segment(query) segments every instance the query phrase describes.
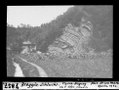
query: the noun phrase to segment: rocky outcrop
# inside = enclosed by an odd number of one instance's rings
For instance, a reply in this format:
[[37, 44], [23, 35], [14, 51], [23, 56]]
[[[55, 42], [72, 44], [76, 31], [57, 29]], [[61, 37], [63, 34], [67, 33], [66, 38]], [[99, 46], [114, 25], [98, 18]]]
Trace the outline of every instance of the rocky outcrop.
[[[49, 49], [49, 51], [47, 52], [52, 53], [57, 55], [61, 55], [59, 54], [62, 53], [67, 56], [67, 55], [73, 57], [80, 57], [80, 54], [85, 53], [87, 52], [85, 50], [82, 46], [82, 44], [89, 41], [87, 40], [89, 39], [91, 34], [92, 34], [92, 31], [90, 30], [86, 30], [89, 28], [85, 29], [87, 28], [84, 28], [84, 26], [88, 27], [88, 25], [85, 20], [85, 23], [83, 19], [83, 23], [78, 27], [76, 27], [71, 24], [69, 24], [64, 28], [63, 35], [62, 35], [57, 39], [56, 40], [53, 44], [48, 47]], [[91, 24], [89, 24], [89, 27], [91, 27], [90, 29], [92, 28]], [[54, 43], [58, 42], [57, 43], [57, 44]], [[86, 25], [83, 25], [84, 24]]]

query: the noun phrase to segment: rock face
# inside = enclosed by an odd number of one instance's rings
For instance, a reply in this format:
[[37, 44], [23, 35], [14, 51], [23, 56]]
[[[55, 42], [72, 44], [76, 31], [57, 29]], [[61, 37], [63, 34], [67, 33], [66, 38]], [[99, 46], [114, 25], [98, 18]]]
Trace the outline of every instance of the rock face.
[[88, 42], [88, 40], [90, 37], [92, 33], [92, 31], [85, 28], [84, 29], [84, 25], [85, 27], [89, 27], [90, 29], [92, 28], [91, 24], [88, 23], [87, 25], [86, 20], [84, 23], [84, 18], [82, 24], [78, 27], [73, 26], [72, 24], [68, 24], [64, 29], [63, 35], [62, 35], [58, 38], [56, 40], [53, 44], [48, 47], [49, 49], [49, 51], [48, 52], [53, 54], [60, 55], [60, 53], [64, 53], [62, 54], [70, 56], [69, 55], [72, 57], [79, 57], [81, 53], [84, 53], [85, 51], [82, 46], [83, 43]]

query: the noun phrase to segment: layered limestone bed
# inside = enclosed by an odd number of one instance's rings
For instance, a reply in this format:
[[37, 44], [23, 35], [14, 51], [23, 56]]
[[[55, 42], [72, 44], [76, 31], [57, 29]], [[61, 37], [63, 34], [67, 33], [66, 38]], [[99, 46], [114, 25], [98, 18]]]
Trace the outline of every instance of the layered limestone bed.
[[[64, 29], [63, 35], [62, 35], [53, 42], [48, 48], [48, 49], [47, 53], [38, 52], [36, 53], [32, 53], [28, 54], [28, 49], [27, 49], [18, 57], [21, 57], [25, 59], [27, 61], [43, 68], [48, 74], [48, 76], [53, 77], [58, 76], [58, 77], [62, 76], [67, 77], [102, 77], [100, 78], [112, 77], [111, 72], [112, 74], [112, 61], [111, 63], [112, 58], [110, 53], [111, 51], [106, 52], [102, 53], [95, 53], [95, 50], [87, 46], [88, 51], [82, 46], [84, 45], [88, 45], [88, 43], [93, 32], [93, 27], [91, 23], [89, 21], [87, 22], [83, 19], [82, 18], [82, 23], [77, 27], [71, 24], [68, 24]], [[25, 54], [26, 52], [26, 56]]]
[[[89, 42], [89, 39], [92, 34], [92, 29], [87, 30], [87, 29], [83, 27], [87, 25], [83, 25], [81, 23], [80, 27], [76, 27], [71, 24], [68, 24], [64, 29], [63, 35], [57, 39], [56, 40], [53, 44], [49, 46], [49, 51], [47, 52], [54, 54], [60, 55], [60, 53], [62, 53], [67, 56], [69, 56], [73, 58], [74, 57], [80, 58], [80, 56], [87, 53], [83, 47], [81, 46], [84, 44]], [[90, 27], [92, 28], [90, 25], [86, 27], [90, 28]], [[83, 23], [84, 24], [84, 20]]]

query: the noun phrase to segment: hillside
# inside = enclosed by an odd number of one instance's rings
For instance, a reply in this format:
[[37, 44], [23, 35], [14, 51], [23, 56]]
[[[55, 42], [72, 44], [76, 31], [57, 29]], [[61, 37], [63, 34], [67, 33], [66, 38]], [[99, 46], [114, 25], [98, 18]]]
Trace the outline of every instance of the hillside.
[[[46, 34], [45, 43], [43, 44], [43, 48], [47, 47], [50, 44], [57, 38], [55, 37], [59, 37], [62, 33], [63, 28], [68, 24], [70, 23], [76, 26], [78, 26], [80, 23], [82, 17], [84, 17], [92, 23], [94, 28], [93, 33], [92, 39], [90, 43], [88, 44], [93, 48], [94, 48], [98, 51], [104, 51], [109, 49], [112, 48], [112, 31], [113, 33], [112, 28], [113, 28], [112, 25], [112, 11], [111, 7], [102, 7], [104, 6], [100, 7], [90, 7], [88, 10], [88, 7], [84, 7], [81, 11], [80, 7], [77, 6], [75, 7], [70, 8], [67, 12], [60, 16], [55, 19], [57, 20], [55, 20], [45, 26], [49, 28], [44, 30], [48, 31], [48, 34]], [[91, 15], [87, 15], [88, 12]]]
[[[43, 52], [47, 51], [47, 47], [52, 43], [53, 43], [54, 40], [61, 35], [62, 35], [63, 28], [68, 24], [70, 23], [76, 26], [78, 26], [80, 23], [82, 17], [83, 17], [87, 20], [91, 21], [91, 24], [92, 22], [94, 28], [93, 33], [92, 39], [90, 43], [88, 44], [93, 48], [94, 48], [98, 51], [108, 50], [108, 49], [112, 48], [112, 27], [113, 29], [112, 24], [112, 7], [108, 6], [85, 6], [79, 7], [81, 6], [76, 6], [68, 9], [64, 14], [59, 16], [54, 20], [49, 23], [41, 25], [42, 26], [35, 27], [29, 26], [31, 27], [25, 26], [16, 28], [9, 26], [7, 28], [7, 33], [11, 33], [6, 36], [9, 38], [7, 43], [10, 43], [10, 41], [15, 42], [16, 42], [16, 40], [19, 45], [18, 41], [21, 41], [29, 40], [37, 45], [37, 49], [39, 49]], [[17, 34], [12, 35], [12, 33], [17, 33]], [[14, 29], [10, 30], [8, 30], [12, 28]], [[15, 29], [17, 30], [12, 30]]]

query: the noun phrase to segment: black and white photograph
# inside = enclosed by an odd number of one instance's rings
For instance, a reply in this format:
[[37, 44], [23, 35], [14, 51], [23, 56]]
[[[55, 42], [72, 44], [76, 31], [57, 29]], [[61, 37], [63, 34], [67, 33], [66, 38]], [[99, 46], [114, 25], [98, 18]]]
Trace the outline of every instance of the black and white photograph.
[[113, 78], [113, 5], [50, 5], [38, 6], [7, 6], [7, 43], [6, 48], [7, 56], [6, 54], [7, 59], [6, 64], [7, 68], [7, 77], [48, 77], [46, 78], [53, 77], [63, 77], [70, 78], [68, 77], [79, 78]]

